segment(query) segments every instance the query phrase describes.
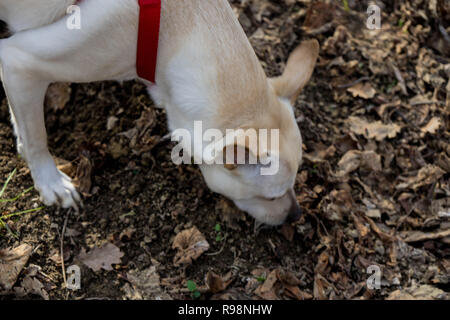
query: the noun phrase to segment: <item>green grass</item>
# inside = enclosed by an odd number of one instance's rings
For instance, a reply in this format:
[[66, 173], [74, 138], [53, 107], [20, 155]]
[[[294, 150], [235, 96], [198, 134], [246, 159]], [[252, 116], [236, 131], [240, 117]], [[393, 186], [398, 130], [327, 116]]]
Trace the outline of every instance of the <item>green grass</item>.
[[1, 198], [6, 190], [7, 187], [10, 182], [15, 174], [17, 170], [18, 169], [14, 169], [12, 173], [11, 172], [7, 179], [2, 188], [0, 191], [0, 198]]
[[348, 0], [343, 0], [343, 3], [344, 9], [347, 13], [348, 11], [349, 13], [350, 9], [349, 5]]
[[[40, 211], [46, 207], [40, 207], [38, 208], [25, 210], [18, 212], [4, 215], [0, 215], [0, 229], [3, 228], [7, 230], [9, 234], [10, 234], [16, 238], [19, 236], [13, 232], [9, 227], [6, 221], [12, 218]], [[0, 203], [13, 203], [17, 201], [25, 195], [32, 191], [35, 188], [31, 187], [22, 192], [15, 197], [10, 199], [1, 199], [6, 191], [9, 184], [18, 170], [14, 169], [9, 175], [2, 187], [0, 191]]]

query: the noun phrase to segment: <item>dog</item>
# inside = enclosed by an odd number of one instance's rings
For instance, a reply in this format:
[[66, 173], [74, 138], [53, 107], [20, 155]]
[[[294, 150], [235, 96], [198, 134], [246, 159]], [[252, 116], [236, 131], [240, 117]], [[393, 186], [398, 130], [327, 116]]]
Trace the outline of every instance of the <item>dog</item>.
[[[167, 110], [169, 130], [183, 128], [193, 133], [194, 121], [201, 121], [205, 129], [216, 128], [224, 132], [228, 129], [279, 129], [279, 150], [268, 150], [267, 157], [277, 157], [280, 166], [275, 175], [261, 175], [259, 171], [265, 164], [201, 164], [200, 168], [209, 189], [232, 200], [238, 208], [248, 213], [261, 223], [273, 226], [279, 225], [290, 219], [298, 218], [300, 210], [293, 188], [302, 157], [302, 138], [291, 106], [312, 75], [319, 53], [319, 43], [315, 40], [305, 41], [298, 46], [289, 57], [283, 74], [276, 78], [267, 78], [250, 43], [227, 0], [162, 0], [158, 57], [156, 71], [156, 84], [143, 80], [155, 104]], [[55, 82], [81, 83], [111, 80], [123, 81], [139, 78], [136, 69], [136, 52], [139, 23], [139, 4], [136, 0], [0, 0], [0, 17], [8, 26], [12, 36], [0, 41], [0, 64], [1, 78], [9, 103], [12, 121], [17, 139], [18, 153], [26, 160], [41, 200], [47, 206], [54, 205], [78, 209], [81, 199], [70, 178], [58, 170], [48, 149], [43, 107], [44, 98], [49, 84]], [[66, 24], [66, 9], [75, 3], [80, 7], [82, 26], [80, 30], [70, 30]], [[247, 145], [231, 140], [222, 150], [249, 150]]]

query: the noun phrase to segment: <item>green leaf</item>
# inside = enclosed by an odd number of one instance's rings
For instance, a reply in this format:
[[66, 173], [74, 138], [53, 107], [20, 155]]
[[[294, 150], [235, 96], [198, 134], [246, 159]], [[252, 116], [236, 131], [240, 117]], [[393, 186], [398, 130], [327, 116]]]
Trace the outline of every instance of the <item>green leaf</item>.
[[344, 10], [348, 12], [350, 11], [350, 9], [349, 5], [348, 0], [343, 0]]
[[197, 286], [195, 282], [191, 280], [188, 280], [187, 283], [187, 287], [190, 292], [195, 292], [197, 288]]
[[221, 225], [220, 224], [216, 224], [215, 226], [215, 230], [216, 232], [220, 232], [221, 230]]
[[194, 298], [199, 298], [201, 295], [202, 294], [198, 291], [195, 291], [193, 294]]

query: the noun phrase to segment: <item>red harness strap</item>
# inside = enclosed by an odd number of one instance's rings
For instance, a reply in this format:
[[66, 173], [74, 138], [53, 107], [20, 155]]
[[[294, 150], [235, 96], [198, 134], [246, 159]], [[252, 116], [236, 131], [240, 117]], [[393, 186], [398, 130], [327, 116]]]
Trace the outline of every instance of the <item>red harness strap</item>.
[[158, 51], [161, 11], [161, 0], [139, 0], [140, 10], [139, 26], [137, 50], [137, 58], [136, 67], [138, 76], [155, 84]]

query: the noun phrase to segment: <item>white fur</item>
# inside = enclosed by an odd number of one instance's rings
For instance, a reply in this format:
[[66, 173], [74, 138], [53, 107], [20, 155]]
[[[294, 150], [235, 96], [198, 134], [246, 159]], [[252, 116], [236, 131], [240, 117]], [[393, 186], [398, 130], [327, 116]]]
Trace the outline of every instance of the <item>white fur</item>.
[[[36, 188], [40, 193], [42, 201], [47, 205], [59, 204], [65, 208], [72, 207], [77, 208], [80, 198], [69, 178], [57, 169], [47, 147], [47, 138], [44, 121], [43, 102], [48, 85], [53, 82], [87, 82], [109, 80], [125, 80], [138, 78], [136, 72], [136, 58], [139, 9], [138, 0], [82, 0], [80, 4], [82, 16], [82, 30], [68, 30], [64, 15], [68, 6], [74, 4], [76, 0], [0, 0], [0, 19], [7, 23], [14, 35], [7, 39], [0, 40], [0, 64], [1, 78], [10, 104], [11, 116], [18, 142], [18, 151], [28, 163]], [[203, 120], [204, 130], [212, 128], [224, 129], [218, 124], [219, 104], [232, 99], [236, 106], [250, 94], [242, 89], [246, 83], [255, 82], [253, 94], [264, 102], [268, 91], [275, 96], [244, 33], [226, 0], [197, 0], [189, 3], [182, 2], [186, 9], [196, 6], [196, 13], [184, 12], [187, 20], [195, 20], [196, 29], [188, 30], [180, 21], [184, 16], [167, 18], [163, 15], [157, 71], [157, 85], [148, 87], [156, 105], [167, 108], [170, 129], [186, 128], [193, 135], [193, 125], [196, 120]], [[277, 176], [265, 179], [253, 174], [253, 169], [242, 168], [242, 175], [238, 179], [221, 166], [208, 166], [202, 165], [201, 169], [209, 186], [215, 191], [232, 198], [240, 208], [250, 213], [259, 220], [271, 224], [279, 224], [284, 220], [293, 204], [292, 196], [288, 197], [286, 192], [292, 188], [296, 171], [282, 168]], [[238, 116], [244, 119], [252, 119], [259, 114], [264, 113], [260, 101], [254, 101]], [[176, 0], [167, 0], [163, 4], [177, 6]], [[269, 202], [261, 198], [280, 197], [275, 202]], [[218, 81], [224, 73], [232, 79]], [[298, 140], [299, 132], [294, 132], [292, 143]], [[232, 67], [228, 72], [224, 65]]]
[[68, 178], [56, 168], [54, 161], [48, 151], [43, 109], [43, 101], [48, 85], [52, 82], [86, 82], [106, 80], [123, 80], [137, 78], [135, 67], [137, 40], [138, 14], [139, 10], [137, 1], [121, 0], [83, 0], [80, 5], [83, 15], [82, 30], [68, 30], [64, 17], [67, 7], [75, 1], [45, 0], [2, 0], [0, 7], [0, 18], [6, 21], [16, 33], [11, 38], [0, 40], [0, 49], [1, 77], [10, 105], [11, 114], [18, 142], [18, 151], [27, 161], [37, 189], [40, 193], [42, 201], [47, 205], [58, 204], [66, 208], [77, 207], [80, 197]]

